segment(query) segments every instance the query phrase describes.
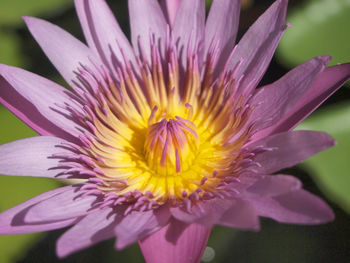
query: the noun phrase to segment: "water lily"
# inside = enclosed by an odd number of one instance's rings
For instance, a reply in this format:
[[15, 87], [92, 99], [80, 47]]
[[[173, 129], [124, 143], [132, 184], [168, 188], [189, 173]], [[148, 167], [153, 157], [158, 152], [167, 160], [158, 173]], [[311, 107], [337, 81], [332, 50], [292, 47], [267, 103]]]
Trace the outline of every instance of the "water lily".
[[34, 232], [70, 227], [57, 241], [57, 256], [63, 257], [106, 239], [116, 237], [115, 249], [121, 249], [137, 241], [147, 262], [199, 262], [212, 228], [215, 224], [242, 229], [259, 230], [259, 216], [268, 217], [282, 223], [317, 224], [333, 221], [333, 212], [321, 199], [302, 189], [301, 182], [293, 176], [281, 174], [271, 175], [286, 167], [290, 167], [317, 153], [334, 145], [334, 139], [321, 131], [291, 131], [350, 77], [350, 63], [326, 68], [330, 60], [328, 56], [314, 58], [297, 67], [275, 82], [257, 89], [280, 39], [287, 27], [285, 20], [287, 0], [277, 0], [249, 29], [239, 42], [235, 44], [240, 8], [240, 0], [214, 0], [207, 18], [205, 18], [205, 0], [177, 1], [129, 0], [131, 44], [124, 34], [104, 0], [74, 0], [78, 15], [87, 42], [87, 46], [54, 24], [32, 17], [23, 17], [28, 28], [47, 56], [70, 86], [70, 91], [42, 77], [12, 66], [0, 65], [0, 102], [41, 135], [5, 144], [0, 147], [0, 174], [12, 176], [32, 176], [62, 179], [82, 179], [82, 183], [69, 185], [42, 194], [0, 214], [0, 234], [12, 234]]

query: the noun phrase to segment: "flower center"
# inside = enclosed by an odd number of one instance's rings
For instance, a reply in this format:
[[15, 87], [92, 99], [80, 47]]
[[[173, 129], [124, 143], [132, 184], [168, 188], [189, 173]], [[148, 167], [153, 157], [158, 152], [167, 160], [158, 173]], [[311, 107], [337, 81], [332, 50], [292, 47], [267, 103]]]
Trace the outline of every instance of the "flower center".
[[[117, 194], [122, 195], [128, 192], [139, 191], [144, 194], [148, 193], [152, 193], [153, 199], [160, 203], [170, 200], [180, 200], [194, 193], [204, 192], [204, 185], [207, 179], [216, 175], [215, 166], [209, 163], [217, 151], [214, 146], [206, 142], [207, 139], [203, 133], [199, 133], [195, 124], [190, 120], [179, 117], [163, 113], [157, 114], [158, 107], [154, 107], [148, 119], [147, 127], [142, 134], [135, 132], [135, 139], [132, 139], [132, 150], [123, 149], [125, 167], [119, 169], [118, 173], [128, 175], [125, 179], [127, 187], [122, 189]], [[128, 164], [126, 164], [127, 158], [129, 158]]]
[[[88, 68], [79, 69], [81, 85], [75, 89], [84, 103], [81, 112], [73, 111], [87, 131], [80, 139], [84, 146], [71, 146], [76, 153], [70, 156], [64, 156], [66, 166], [71, 167], [70, 172], [75, 172], [88, 177], [92, 193], [102, 193], [114, 205], [122, 203], [133, 204], [130, 209], [148, 209], [167, 202], [185, 204], [201, 199], [208, 199], [225, 194], [225, 187], [237, 179], [242, 171], [251, 164], [251, 155], [241, 151], [243, 145], [248, 141], [251, 128], [248, 118], [251, 109], [239, 88], [239, 82], [234, 77], [234, 72], [224, 70], [220, 76], [214, 78], [213, 74], [215, 49], [208, 56], [204, 70], [200, 71], [199, 62], [196, 52], [188, 55], [186, 71], [181, 73], [178, 65], [176, 47], [170, 45], [167, 50], [170, 61], [165, 68], [158, 49], [153, 48], [151, 65], [143, 58], [138, 60], [140, 68], [136, 72], [126, 60], [126, 67], [116, 68], [117, 76], [112, 77], [104, 68], [96, 66], [96, 71]], [[77, 159], [84, 164], [78, 166], [73, 160]]]

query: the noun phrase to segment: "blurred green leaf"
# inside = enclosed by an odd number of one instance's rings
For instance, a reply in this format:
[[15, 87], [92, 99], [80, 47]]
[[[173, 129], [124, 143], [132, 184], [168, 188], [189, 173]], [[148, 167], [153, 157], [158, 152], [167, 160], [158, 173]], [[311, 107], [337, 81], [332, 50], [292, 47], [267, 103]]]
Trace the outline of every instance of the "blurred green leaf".
[[[43, 192], [56, 188], [59, 184], [53, 180], [40, 178], [12, 177], [0, 176], [0, 183], [1, 187], [0, 196], [0, 211], [2, 211], [18, 204]], [[36, 244], [36, 243], [43, 235], [41, 232], [36, 234], [13, 235], [5, 236], [0, 236], [0, 263], [14, 262], [24, 256], [26, 251]]]
[[206, 0], [206, 9], [209, 10], [212, 3], [212, 0]]
[[9, 64], [15, 66], [19, 66], [17, 67], [23, 66], [24, 62], [24, 59], [20, 52], [19, 41], [18, 37], [14, 34], [7, 33], [3, 32], [0, 28], [0, 62], [5, 64]]
[[215, 252], [215, 262], [224, 262], [224, 258], [227, 253], [227, 251], [232, 251], [232, 247], [234, 242], [237, 240], [238, 230], [231, 228], [220, 226], [215, 226], [215, 227], [211, 233], [208, 244], [207, 246], [213, 248]]
[[[55, 188], [59, 185], [56, 181], [48, 179], [40, 178], [10, 177], [0, 175], [0, 183], [1, 187], [0, 196], [0, 211], [3, 211], [28, 199], [36, 195], [49, 190]], [[43, 234], [29, 234], [23, 235], [0, 236], [0, 263], [6, 263], [15, 262], [16, 260], [21, 258], [30, 247], [34, 245], [40, 238]], [[1, 134], [0, 139], [0, 144], [1, 144], [18, 139], [36, 135], [33, 131], [4, 108], [0, 107]]]
[[0, 121], [2, 125], [2, 127], [0, 131], [1, 133], [0, 140], [0, 144], [3, 144], [10, 141], [16, 140], [27, 137], [35, 136], [36, 134], [34, 131], [21, 121], [15, 116], [2, 106], [0, 106]]
[[24, 62], [25, 62], [20, 49], [19, 39], [17, 34], [13, 29], [19, 26], [23, 26], [22, 16], [48, 16], [62, 12], [68, 7], [73, 6], [73, 1], [69, 0], [0, 0], [0, 62], [11, 65], [21, 67], [25, 66]]
[[15, 24], [22, 23], [21, 17], [25, 15], [28, 16], [34, 16], [45, 13], [46, 16], [50, 15], [47, 13], [54, 13], [61, 12], [61, 10], [72, 5], [74, 1], [70, 0], [24, 0], [26, 1], [20, 0], [1, 0], [0, 5], [1, 3], [0, 14], [0, 24]]
[[332, 59], [331, 64], [345, 63], [350, 61], [350, 48], [349, 44], [350, 40], [349, 22], [350, 12], [350, 0], [308, 0], [306, 4], [291, 12], [287, 19], [292, 25], [286, 32], [279, 45], [277, 52], [280, 62], [289, 67], [297, 65], [313, 57], [323, 55], [332, 55]]
[[307, 169], [311, 169], [311, 174], [320, 188], [329, 198], [335, 202], [346, 211], [350, 214], [350, 197], [349, 193], [350, 181], [350, 164], [349, 160], [350, 138], [350, 103], [343, 103], [328, 108], [316, 114], [309, 118], [300, 125], [297, 129], [307, 129], [324, 131], [333, 136], [337, 142], [337, 146], [316, 155], [311, 158], [304, 163]]

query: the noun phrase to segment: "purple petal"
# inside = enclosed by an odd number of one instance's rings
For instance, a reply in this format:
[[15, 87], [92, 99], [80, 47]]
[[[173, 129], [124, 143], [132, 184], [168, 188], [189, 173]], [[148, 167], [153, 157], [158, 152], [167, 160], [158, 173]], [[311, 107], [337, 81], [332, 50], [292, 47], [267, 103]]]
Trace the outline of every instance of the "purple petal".
[[[65, 116], [71, 113], [62, 107], [72, 104], [70, 99], [72, 95], [70, 91], [51, 81], [35, 74], [18, 68], [0, 64], [0, 73], [7, 83], [4, 82], [0, 84], [1, 88], [0, 93], [0, 101], [16, 115], [34, 129], [43, 135], [55, 135], [73, 141], [75, 140], [73, 136], [78, 136], [84, 128], [78, 125], [72, 120]], [[74, 108], [75, 105], [70, 106]]]
[[[30, 102], [25, 99], [17, 92], [13, 88], [4, 78], [0, 76], [0, 103], [3, 105], [24, 122], [34, 130], [41, 135], [55, 135], [60, 137], [65, 138], [69, 137], [70, 135], [61, 130], [51, 122], [41, 115], [38, 111]], [[29, 112], [31, 116], [27, 116]]]
[[280, 120], [298, 101], [307, 91], [316, 78], [324, 69], [330, 60], [330, 57], [318, 57], [308, 61], [304, 64], [300, 65], [289, 72], [277, 81], [267, 86], [260, 89], [252, 99], [251, 104], [255, 106], [250, 117], [254, 124], [255, 130], [261, 130], [274, 124]]
[[270, 198], [269, 197], [252, 199], [250, 200], [255, 207], [260, 216], [272, 218], [278, 222], [300, 224], [318, 224], [330, 222], [334, 219], [334, 215], [332, 211], [326, 203], [318, 197], [302, 189], [301, 189]]
[[167, 207], [163, 206], [155, 210], [149, 210], [145, 212], [134, 211], [124, 217], [118, 224], [115, 229], [115, 235], [117, 236], [116, 247], [118, 249], [122, 249], [131, 244], [146, 237], [151, 234], [157, 231], [165, 225], [167, 224], [170, 218], [170, 214]]
[[246, 189], [246, 194], [251, 197], [272, 197], [276, 196], [300, 189], [302, 185], [300, 181], [296, 178], [288, 175], [278, 174], [279, 175], [266, 176], [252, 185]]
[[168, 21], [169, 25], [172, 27], [173, 27], [175, 20], [176, 15], [182, 0], [161, 0], [161, 5], [163, 9], [164, 14], [166, 14]]
[[254, 230], [256, 231], [260, 229], [259, 220], [257, 213], [253, 205], [248, 201], [240, 199], [235, 199], [233, 203], [229, 209], [225, 211], [225, 212], [219, 219], [216, 223], [225, 226], [234, 228]]
[[206, 55], [211, 44], [219, 41], [218, 49], [221, 53], [218, 63], [217, 67], [221, 68], [225, 63], [231, 52], [234, 46], [236, 38], [238, 28], [240, 12], [241, 0], [214, 0], [211, 6], [209, 14], [206, 22], [205, 35], [205, 50], [204, 54]]
[[84, 34], [86, 40], [90, 48], [101, 57], [102, 61], [112, 69], [114, 68], [117, 59], [117, 64], [125, 65], [124, 64], [123, 56], [121, 51], [122, 49], [127, 59], [131, 60], [133, 62], [135, 59], [134, 53], [129, 41], [124, 34], [110, 9], [104, 0], [75, 0], [75, 5], [76, 9]]
[[167, 262], [170, 263], [199, 263], [201, 259], [209, 237], [211, 231], [211, 227], [207, 227], [199, 224], [192, 224], [188, 225], [176, 220], [171, 220], [171, 222], [160, 230], [139, 242], [140, 247], [146, 261], [146, 262], [159, 263]]
[[300, 131], [295, 131], [283, 133], [271, 136], [254, 143], [253, 145], [248, 146], [248, 148], [253, 147], [258, 145], [263, 147], [272, 148], [271, 151], [267, 151], [256, 156], [255, 161], [261, 164], [261, 167], [254, 168], [259, 172], [265, 174], [270, 174], [285, 168], [291, 167], [297, 164], [319, 152], [335, 145], [335, 141], [327, 133], [312, 131], [306, 131], [298, 130]]
[[260, 139], [261, 138], [270, 134], [278, 133], [290, 130], [297, 126], [298, 124], [308, 116], [326, 100], [330, 96], [340, 88], [346, 81], [350, 79], [350, 63], [344, 64], [330, 67], [325, 69], [315, 81], [310, 88], [292, 109], [276, 124], [270, 128], [266, 129], [259, 134]]
[[83, 249], [93, 245], [104, 240], [114, 237], [114, 233], [113, 230], [115, 226], [116, 222], [116, 217], [114, 213], [112, 208], [105, 208], [107, 209], [97, 211], [86, 216], [71, 228], [62, 235], [58, 240], [56, 244], [56, 250], [58, 257], [62, 258], [67, 256], [75, 252]]
[[71, 85], [76, 78], [76, 74], [75, 73], [80, 64], [87, 65], [91, 65], [90, 59], [99, 64], [100, 64], [99, 60], [95, 57], [93, 52], [84, 44], [67, 32], [55, 25], [43, 20], [31, 17], [23, 17], [31, 33], [41, 47], [44, 52], [66, 81]]
[[57, 194], [42, 201], [30, 207], [24, 217], [24, 221], [27, 223], [36, 223], [58, 221], [83, 216], [87, 214], [93, 210], [93, 206], [98, 197], [92, 195], [84, 196], [81, 195], [85, 192], [79, 190], [80, 185], [72, 185], [68, 190], [62, 193]]
[[167, 33], [167, 23], [164, 16], [163, 12], [157, 0], [129, 0], [130, 25], [131, 29], [131, 36], [133, 47], [137, 54], [140, 54], [139, 46], [141, 45], [141, 47], [145, 53], [147, 59], [151, 62], [151, 37], [154, 37], [155, 43], [159, 44], [162, 53], [164, 53], [165, 45], [165, 41]]
[[51, 158], [54, 153], [70, 153], [69, 151], [63, 148], [59, 147], [65, 140], [54, 137], [39, 136], [41, 137], [37, 137], [27, 138], [8, 143], [0, 146], [0, 174], [12, 176], [25, 176], [48, 177], [53, 178], [66, 169], [58, 167], [60, 159], [55, 158]]
[[30, 208], [34, 205], [47, 199], [70, 190], [72, 186], [66, 186], [44, 193], [33, 198], [25, 202], [5, 211], [0, 214], [0, 235], [9, 234], [19, 234], [44, 231], [56, 229], [63, 228], [72, 224], [78, 219], [72, 218], [67, 220], [52, 222], [44, 222], [40, 224], [29, 224], [24, 221], [24, 217]]
[[[199, 61], [203, 61], [204, 45], [205, 21], [205, 1], [199, 0], [193, 0], [189, 1], [182, 1], [176, 16], [173, 31], [173, 38], [178, 48], [182, 63], [182, 67], [186, 68], [186, 62], [188, 49], [192, 52], [195, 48], [196, 43], [200, 44], [199, 45], [198, 55], [199, 57]], [[189, 46], [191, 42], [193, 45]]]
[[170, 210], [171, 214], [178, 220], [182, 221], [189, 224], [194, 223], [199, 223], [208, 226], [212, 225], [222, 216], [225, 211], [231, 207], [234, 201], [232, 200], [215, 198], [213, 199], [207, 200], [199, 202], [192, 206], [190, 210], [185, 207], [171, 207]]
[[276, 0], [265, 13], [261, 15], [257, 21], [252, 25], [242, 38], [238, 44], [238, 46], [234, 53], [232, 58], [229, 62], [229, 69], [232, 69], [236, 67], [241, 59], [243, 59], [242, 63], [239, 67], [235, 76], [237, 80], [243, 75], [245, 76], [240, 85], [245, 91], [248, 94], [257, 86], [265, 72], [270, 62], [275, 50], [284, 31], [286, 29], [285, 22], [286, 11], [288, 2], [287, 0]]

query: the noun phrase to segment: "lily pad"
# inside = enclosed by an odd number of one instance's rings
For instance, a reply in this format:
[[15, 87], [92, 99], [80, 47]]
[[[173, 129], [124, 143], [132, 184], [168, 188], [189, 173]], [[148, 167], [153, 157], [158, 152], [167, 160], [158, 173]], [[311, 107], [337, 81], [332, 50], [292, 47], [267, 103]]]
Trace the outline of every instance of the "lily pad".
[[289, 67], [297, 65], [313, 57], [324, 55], [332, 55], [331, 65], [348, 62], [350, 61], [350, 48], [349, 44], [350, 40], [349, 22], [350, 12], [350, 0], [312, 0], [310, 1], [304, 1], [307, 3], [293, 10], [286, 19], [292, 26], [287, 30], [280, 43], [277, 52], [278, 58], [281, 63]]
[[300, 125], [298, 129], [318, 130], [327, 132], [337, 141], [337, 145], [332, 148], [318, 154], [314, 156], [305, 162], [306, 169], [310, 170], [312, 176], [316, 183], [329, 199], [335, 202], [347, 212], [350, 213], [350, 197], [349, 193], [350, 183], [350, 177], [349, 173], [350, 169], [349, 155], [350, 143], [350, 105], [348, 102], [327, 108], [309, 118]]
[[[0, 196], [0, 211], [3, 211], [41, 193], [55, 188], [60, 185], [56, 181], [48, 179], [40, 178], [12, 177], [0, 175], [0, 183], [1, 187]], [[18, 235], [0, 236], [0, 263], [7, 263], [14, 262], [24, 256], [26, 251], [38, 241], [43, 235], [41, 234], [27, 234], [23, 235]], [[0, 144], [26, 137], [34, 136], [36, 134], [31, 129], [24, 124], [4, 108], [0, 106], [0, 119], [2, 127], [0, 133]]]

